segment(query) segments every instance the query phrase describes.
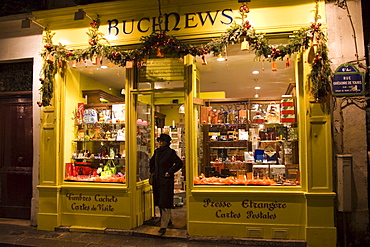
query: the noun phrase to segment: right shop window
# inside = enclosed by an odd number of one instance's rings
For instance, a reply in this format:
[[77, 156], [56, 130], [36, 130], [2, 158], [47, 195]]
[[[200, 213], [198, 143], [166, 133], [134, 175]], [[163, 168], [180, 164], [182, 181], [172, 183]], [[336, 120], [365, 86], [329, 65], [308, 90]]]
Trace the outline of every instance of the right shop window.
[[295, 97], [286, 97], [268, 101], [247, 100], [239, 101], [228, 99], [218, 100], [204, 100], [208, 103], [201, 107], [199, 127], [200, 132], [199, 145], [201, 149], [198, 170], [198, 174], [193, 181], [197, 185], [237, 185], [260, 186], [300, 186], [300, 177], [298, 151], [298, 127]]

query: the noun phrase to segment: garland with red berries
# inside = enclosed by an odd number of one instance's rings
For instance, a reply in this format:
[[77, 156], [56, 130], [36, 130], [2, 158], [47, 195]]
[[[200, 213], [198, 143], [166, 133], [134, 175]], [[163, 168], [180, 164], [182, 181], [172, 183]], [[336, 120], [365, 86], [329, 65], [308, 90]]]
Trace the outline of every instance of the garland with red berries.
[[55, 74], [59, 71], [63, 71], [68, 62], [78, 62], [88, 60], [95, 60], [101, 58], [105, 58], [116, 65], [125, 66], [128, 61], [140, 61], [147, 58], [158, 56], [183, 57], [189, 54], [196, 56], [200, 56], [204, 59], [204, 55], [212, 53], [215, 55], [221, 54], [226, 47], [232, 44], [245, 40], [249, 45], [249, 49], [255, 52], [256, 58], [263, 58], [272, 62], [278, 59], [287, 59], [287, 65], [289, 65], [289, 58], [294, 54], [309, 49], [309, 54], [308, 61], [311, 67], [311, 71], [308, 76], [308, 80], [312, 96], [316, 102], [325, 102], [329, 99], [331, 92], [331, 80], [332, 72], [330, 66], [330, 61], [328, 55], [327, 38], [321, 27], [321, 23], [314, 23], [310, 26], [294, 32], [287, 45], [282, 45], [274, 46], [270, 45], [264, 34], [256, 32], [245, 18], [247, 13], [249, 13], [249, 9], [245, 4], [240, 7], [239, 11], [242, 17], [242, 25], [233, 23], [229, 29], [218, 38], [204, 45], [196, 47], [178, 40], [174, 37], [162, 32], [141, 37], [141, 44], [139, 48], [134, 50], [124, 50], [118, 47], [111, 46], [99, 30], [99, 19], [91, 21], [87, 34], [89, 37], [89, 47], [83, 49], [69, 50], [64, 46], [60, 45], [53, 45], [52, 38], [54, 34], [47, 30], [45, 31], [44, 42], [44, 47], [41, 55], [43, 59], [42, 77], [40, 78], [42, 85], [40, 89], [42, 96], [42, 102], [37, 102], [39, 106], [50, 106], [53, 93]]

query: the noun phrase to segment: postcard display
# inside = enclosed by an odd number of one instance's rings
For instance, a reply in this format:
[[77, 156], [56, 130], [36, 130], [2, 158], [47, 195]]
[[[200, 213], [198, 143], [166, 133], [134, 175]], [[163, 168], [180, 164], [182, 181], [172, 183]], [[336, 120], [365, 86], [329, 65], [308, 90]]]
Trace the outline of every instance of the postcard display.
[[75, 115], [76, 137], [73, 141], [74, 152], [71, 158], [71, 163], [66, 163], [66, 168], [65, 181], [104, 182], [115, 182], [126, 183], [125, 164], [125, 104], [113, 104], [106, 106], [85, 109], [85, 105], [79, 102], [77, 111]]
[[214, 102], [201, 108], [201, 129], [203, 133], [203, 155], [197, 177], [193, 180], [195, 184], [222, 185], [269, 185], [273, 186], [284, 185], [295, 186], [300, 184], [300, 176], [298, 160], [298, 141], [295, 105], [293, 98], [284, 98], [277, 101], [259, 103], [247, 102], [220, 103]]

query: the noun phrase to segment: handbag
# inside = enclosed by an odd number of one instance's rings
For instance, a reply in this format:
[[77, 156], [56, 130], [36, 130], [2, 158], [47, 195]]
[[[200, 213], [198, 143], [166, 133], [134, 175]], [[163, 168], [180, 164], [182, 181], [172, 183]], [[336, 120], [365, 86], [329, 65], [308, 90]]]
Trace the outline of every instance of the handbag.
[[101, 175], [104, 176], [108, 176], [115, 175], [117, 172], [117, 168], [115, 164], [112, 159], [109, 159], [104, 167]]

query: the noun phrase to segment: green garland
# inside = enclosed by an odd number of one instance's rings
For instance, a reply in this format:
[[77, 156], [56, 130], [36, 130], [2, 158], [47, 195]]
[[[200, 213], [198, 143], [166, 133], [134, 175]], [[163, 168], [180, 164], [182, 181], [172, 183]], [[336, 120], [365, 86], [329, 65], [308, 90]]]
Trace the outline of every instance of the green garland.
[[244, 39], [249, 42], [251, 51], [254, 51], [257, 58], [264, 58], [270, 61], [274, 61], [278, 59], [290, 58], [292, 54], [300, 52], [304, 50], [310, 49], [309, 62], [311, 67], [311, 71], [308, 76], [311, 92], [316, 102], [326, 102], [330, 96], [331, 88], [330, 84], [332, 73], [328, 56], [327, 39], [324, 32], [321, 29], [321, 23], [315, 23], [308, 27], [295, 31], [293, 36], [287, 45], [271, 46], [264, 34], [256, 32], [250, 25], [248, 20], [244, 20], [245, 14], [249, 12], [249, 9], [242, 9], [245, 5], [239, 9], [244, 23], [241, 25], [233, 23], [231, 27], [218, 38], [213, 40], [205, 45], [197, 47], [184, 43], [172, 36], [170, 36], [163, 32], [159, 33], [155, 33], [141, 38], [141, 46], [137, 49], [128, 51], [112, 46], [108, 42], [99, 31], [99, 20], [93, 20], [90, 24], [87, 34], [89, 38], [88, 42], [90, 46], [84, 49], [70, 50], [66, 49], [65, 46], [52, 44], [52, 38], [54, 34], [46, 30], [44, 38], [44, 48], [41, 55], [44, 61], [42, 72], [42, 85], [40, 89], [42, 96], [42, 101], [37, 103], [40, 106], [50, 106], [52, 97], [54, 77], [58, 70], [63, 72], [68, 61], [77, 61], [91, 60], [97, 57], [104, 57], [116, 65], [125, 66], [127, 61], [140, 61], [148, 57], [159, 56], [183, 57], [188, 54], [195, 56], [204, 56], [211, 53], [218, 56], [228, 45], [237, 43]]

